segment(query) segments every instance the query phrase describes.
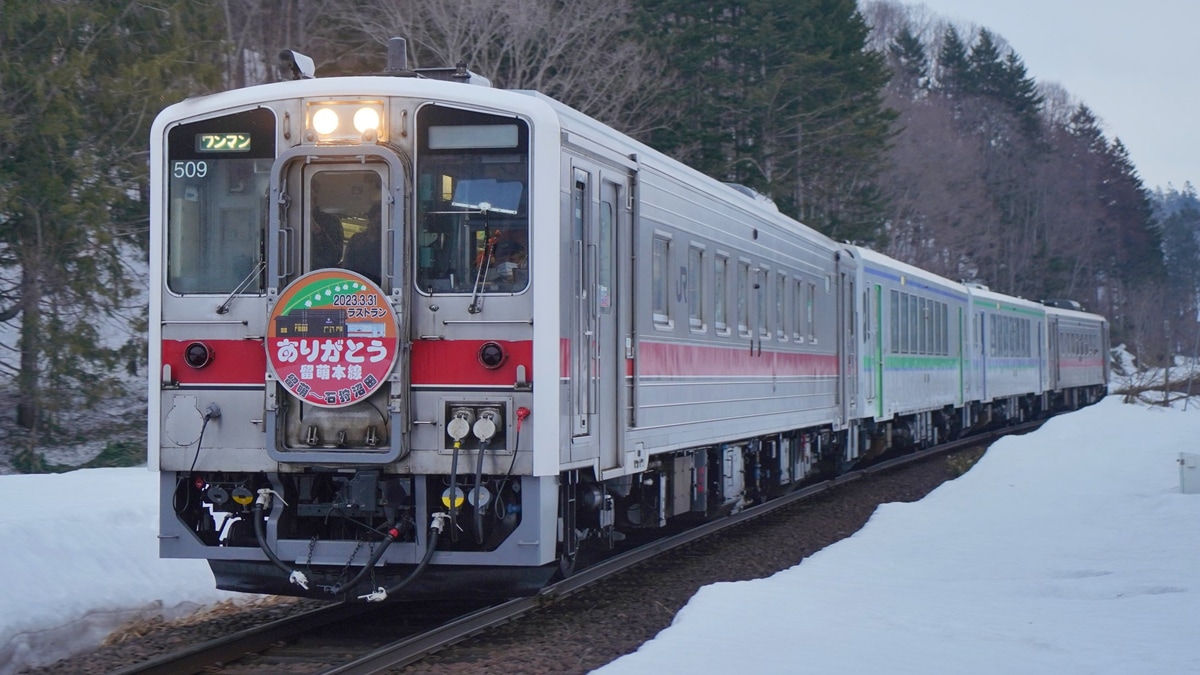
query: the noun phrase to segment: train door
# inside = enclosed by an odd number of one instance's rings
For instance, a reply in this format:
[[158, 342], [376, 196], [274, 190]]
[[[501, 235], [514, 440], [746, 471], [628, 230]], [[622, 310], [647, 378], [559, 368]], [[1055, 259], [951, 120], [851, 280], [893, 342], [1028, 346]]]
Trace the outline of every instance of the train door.
[[875, 416], [882, 416], [883, 360], [883, 339], [881, 327], [882, 323], [882, 285], [872, 283], [864, 293], [864, 303], [865, 313], [863, 343], [865, 349], [869, 355], [870, 369], [865, 378], [865, 395], [867, 406], [874, 409]]
[[1059, 362], [1058, 357], [1059, 351], [1058, 340], [1059, 320], [1057, 316], [1053, 315], [1048, 315], [1047, 320], [1047, 329], [1048, 351], [1049, 356], [1047, 366], [1049, 370], [1049, 381], [1046, 387], [1047, 390], [1052, 391], [1059, 389]]
[[626, 349], [620, 342], [620, 318], [623, 313], [619, 280], [625, 272], [618, 263], [621, 258], [617, 253], [629, 229], [629, 212], [623, 205], [629, 179], [620, 173], [577, 161], [572, 170], [571, 210], [571, 255], [573, 299], [571, 303], [572, 348], [570, 357], [572, 437], [571, 461], [576, 461], [598, 456], [601, 470], [619, 467], [621, 455], [621, 433], [625, 417], [620, 414]]
[[1035, 356], [1037, 357], [1039, 365], [1039, 384], [1040, 390], [1044, 392], [1048, 389], [1048, 384], [1049, 372], [1046, 364], [1045, 345], [1045, 332], [1044, 322], [1040, 321], [1035, 322], [1036, 330], [1036, 341]]
[[842, 330], [840, 350], [844, 353], [841, 360], [842, 404], [842, 418], [847, 424], [858, 416], [858, 355], [856, 310], [855, 261], [844, 251], [838, 263], [838, 277], [837, 300], [840, 326]]
[[988, 401], [987, 373], [988, 369], [988, 357], [987, 353], [988, 343], [986, 331], [987, 327], [986, 313], [981, 310], [976, 312], [974, 352], [973, 360], [977, 362], [979, 401]]
[[957, 342], [959, 379], [959, 394], [957, 402], [960, 407], [970, 399], [971, 389], [971, 372], [966, 363], [968, 351], [966, 347], [969, 343], [970, 337], [970, 332], [965, 319], [964, 309], [960, 306], [957, 310], [958, 338]]
[[[402, 270], [408, 238], [402, 226], [407, 170], [398, 156], [383, 148], [322, 147], [320, 160], [314, 159], [312, 148], [299, 148], [279, 156], [272, 171], [273, 204], [268, 252], [269, 305], [275, 302], [291, 282], [304, 274], [323, 269], [343, 269], [357, 273], [380, 287], [396, 319], [395, 335], [406, 335], [408, 324]], [[295, 375], [300, 384], [287, 386], [293, 400], [284, 400], [268, 392], [266, 429], [269, 454], [279, 461], [293, 461], [302, 454], [304, 461], [355, 462], [374, 464], [396, 461], [408, 448], [404, 422], [410, 369], [406, 359], [397, 359], [384, 384], [372, 392], [368, 381], [366, 399], [353, 401], [359, 390], [354, 380], [361, 372], [377, 383], [382, 378], [356, 367], [350, 353], [343, 354], [336, 316], [318, 307], [302, 315], [304, 335], [312, 339], [300, 340], [298, 358], [314, 364]], [[316, 402], [307, 393], [323, 388], [327, 389], [325, 400]], [[344, 421], [356, 414], [363, 424], [348, 426]], [[331, 400], [329, 392], [340, 393], [344, 389], [351, 394]], [[377, 324], [363, 324], [358, 330], [375, 329]], [[379, 323], [378, 328], [386, 334], [388, 327]]]

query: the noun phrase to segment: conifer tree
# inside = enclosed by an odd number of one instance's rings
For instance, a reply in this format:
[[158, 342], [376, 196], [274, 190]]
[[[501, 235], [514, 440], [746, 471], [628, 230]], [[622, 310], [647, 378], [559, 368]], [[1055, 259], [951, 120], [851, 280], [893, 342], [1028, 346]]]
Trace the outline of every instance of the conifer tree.
[[1002, 99], [1006, 93], [1007, 75], [999, 48], [995, 41], [991, 32], [985, 29], [981, 29], [976, 40], [970, 49], [967, 58], [967, 69], [964, 88], [968, 94]]
[[878, 236], [881, 219], [875, 178], [894, 114], [883, 107], [881, 94], [888, 77], [882, 54], [865, 50], [868, 29], [852, 0], [753, 0], [698, 4], [684, 0], [638, 0], [643, 40], [656, 48], [670, 66], [677, 85], [663, 95], [680, 113], [676, 124], [645, 136], [649, 143], [718, 178], [745, 184], [773, 197], [782, 210], [816, 228], [843, 238], [867, 240]]
[[927, 88], [929, 81], [929, 62], [925, 47], [918, 37], [913, 34], [909, 23], [905, 22], [899, 33], [888, 47], [889, 62], [894, 72], [892, 83], [900, 90], [910, 95]]
[[185, 0], [112, 0], [47, 2], [8, 0], [0, 13], [0, 220], [0, 261], [19, 282], [8, 294], [9, 307], [0, 307], [0, 318], [19, 323], [16, 422], [31, 431], [26, 451], [55, 420], [55, 412], [111, 395], [121, 387], [111, 376], [119, 357], [131, 358], [131, 345], [105, 345], [97, 326], [113, 317], [138, 316], [128, 305], [133, 289], [123, 258], [147, 240], [145, 208], [131, 205], [146, 195], [146, 140], [151, 119], [165, 101], [179, 98], [180, 91], [213, 70], [191, 50], [203, 48], [189, 31], [203, 29], [208, 10]]
[[971, 78], [970, 72], [971, 68], [966, 45], [953, 26], [948, 26], [944, 33], [941, 48], [938, 54], [937, 64], [938, 86], [941, 91], [952, 98], [961, 93], [966, 93], [970, 90]]

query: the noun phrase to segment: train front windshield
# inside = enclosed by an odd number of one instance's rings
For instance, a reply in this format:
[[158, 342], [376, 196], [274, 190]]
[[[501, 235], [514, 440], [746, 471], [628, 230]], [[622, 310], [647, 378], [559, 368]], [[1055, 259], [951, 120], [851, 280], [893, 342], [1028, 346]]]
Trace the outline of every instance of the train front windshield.
[[228, 294], [245, 281], [244, 291], [253, 293], [261, 291], [260, 277], [256, 272], [263, 253], [263, 240], [268, 218], [268, 198], [271, 166], [275, 153], [275, 117], [269, 109], [258, 109], [175, 127], [168, 133], [168, 149], [167, 284], [173, 292], [181, 294]]
[[529, 136], [527, 124], [519, 119], [428, 105], [418, 113], [416, 272], [418, 289], [427, 293], [512, 293], [524, 290], [528, 286], [529, 240]]

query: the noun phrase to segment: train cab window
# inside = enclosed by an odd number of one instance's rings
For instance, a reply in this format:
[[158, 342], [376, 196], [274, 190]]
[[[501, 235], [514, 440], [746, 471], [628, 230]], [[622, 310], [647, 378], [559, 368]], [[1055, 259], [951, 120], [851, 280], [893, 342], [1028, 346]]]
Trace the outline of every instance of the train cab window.
[[528, 125], [520, 119], [432, 105], [423, 107], [417, 114], [417, 167], [415, 255], [417, 289], [427, 293], [511, 293], [523, 291], [529, 283], [529, 132]]
[[166, 238], [167, 242], [166, 280], [170, 291], [181, 294], [227, 294], [239, 288], [246, 293], [262, 292], [263, 244], [267, 225], [271, 166], [275, 153], [275, 116], [269, 109], [260, 108], [174, 127], [168, 132], [166, 169], [168, 173]]

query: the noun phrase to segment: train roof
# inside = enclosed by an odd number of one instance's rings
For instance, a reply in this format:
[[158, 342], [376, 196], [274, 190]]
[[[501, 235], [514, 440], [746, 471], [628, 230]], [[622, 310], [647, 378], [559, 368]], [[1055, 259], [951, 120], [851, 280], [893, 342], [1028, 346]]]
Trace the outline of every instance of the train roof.
[[1047, 315], [1054, 315], [1062, 317], [1071, 317], [1079, 320], [1099, 322], [1107, 322], [1106, 317], [1092, 312], [1050, 305], [1046, 305], [1045, 310]]
[[799, 221], [782, 214], [770, 199], [747, 188], [722, 182], [620, 132], [542, 93], [530, 90], [516, 90], [521, 94], [540, 100], [556, 112], [564, 130], [630, 157], [635, 157], [640, 170], [649, 170], [678, 179], [685, 178], [708, 193], [721, 196], [725, 201], [755, 215], [761, 221], [770, 223], [821, 246], [833, 250], [839, 246], [835, 241]]
[[426, 78], [369, 75], [320, 78], [277, 82], [218, 92], [189, 98], [165, 108], [156, 119], [154, 134], [160, 136], [163, 125], [225, 109], [248, 108], [263, 102], [304, 98], [365, 96], [426, 98], [456, 104], [501, 110], [523, 115], [543, 124], [558, 116], [542, 100], [513, 91]]
[[305, 79], [264, 84], [193, 97], [167, 107], [156, 118], [152, 135], [152, 145], [160, 142], [166, 125], [226, 109], [248, 108], [265, 101], [320, 97], [377, 96], [400, 96], [426, 98], [453, 104], [490, 108], [527, 116], [537, 125], [554, 124], [563, 130], [636, 161], [639, 170], [654, 171], [662, 175], [685, 180], [768, 223], [833, 251], [839, 246], [835, 241], [798, 221], [781, 214], [774, 204], [702, 173], [542, 93], [531, 90], [510, 90], [425, 78], [367, 75]]
[[863, 262], [899, 273], [910, 279], [919, 279], [927, 284], [936, 286], [961, 293], [964, 300], [967, 294], [963, 284], [938, 275], [890, 257], [877, 251], [861, 246], [846, 244], [845, 248], [853, 251]]

